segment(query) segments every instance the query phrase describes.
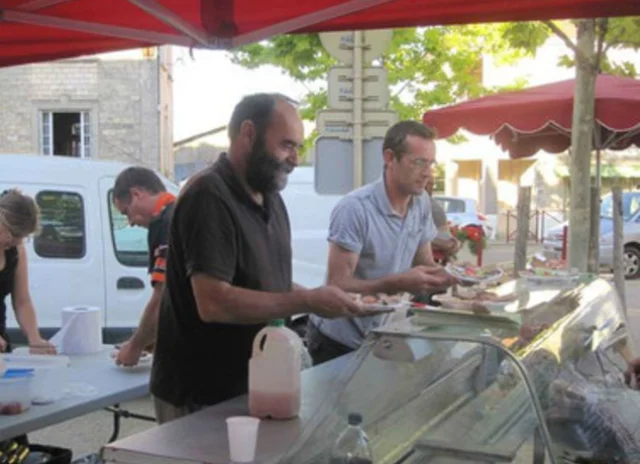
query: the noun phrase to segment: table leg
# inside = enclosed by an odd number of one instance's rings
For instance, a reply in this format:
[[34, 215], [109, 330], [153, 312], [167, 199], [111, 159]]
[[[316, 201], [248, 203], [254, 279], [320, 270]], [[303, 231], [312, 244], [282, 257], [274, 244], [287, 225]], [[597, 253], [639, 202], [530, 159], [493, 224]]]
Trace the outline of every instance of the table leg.
[[115, 441], [118, 437], [120, 430], [120, 418], [121, 420], [120, 411], [120, 404], [116, 404], [111, 408], [104, 408], [108, 411], [112, 412], [113, 416], [113, 429], [112, 434], [108, 441], [108, 443]]
[[120, 404], [118, 403], [110, 407], [103, 408], [107, 411], [113, 413], [113, 431], [111, 436], [108, 441], [108, 443], [112, 443], [114, 441], [118, 438], [120, 432], [120, 428], [121, 418], [130, 418], [152, 422], [156, 422], [155, 418], [148, 416], [130, 412], [130, 411], [120, 408]]

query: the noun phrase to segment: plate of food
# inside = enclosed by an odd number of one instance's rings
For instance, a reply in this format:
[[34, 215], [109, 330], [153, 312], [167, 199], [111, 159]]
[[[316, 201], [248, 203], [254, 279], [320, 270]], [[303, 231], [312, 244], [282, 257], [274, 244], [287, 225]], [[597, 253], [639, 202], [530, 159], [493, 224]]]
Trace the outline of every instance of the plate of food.
[[111, 353], [111, 357], [114, 361], [114, 363], [118, 368], [129, 371], [137, 370], [146, 368], [151, 366], [153, 358], [153, 354], [148, 352], [144, 350], [137, 364], [133, 366], [127, 366], [115, 364], [115, 359], [119, 350], [119, 346], [115, 346]]
[[566, 270], [567, 264], [564, 259], [559, 259], [547, 258], [543, 253], [537, 253], [532, 256], [528, 264], [528, 268], [541, 268], [555, 270]]
[[444, 269], [452, 276], [464, 283], [476, 284], [493, 282], [498, 280], [505, 274], [501, 268], [487, 268], [479, 267], [469, 264], [448, 264]]
[[568, 284], [578, 280], [580, 275], [577, 273], [571, 272], [565, 269], [555, 269], [536, 267], [537, 268], [532, 268], [519, 272], [520, 276], [530, 283], [539, 284]]
[[411, 304], [410, 300], [412, 296], [408, 293], [390, 295], [382, 293], [376, 293], [374, 294], [351, 294], [355, 301], [361, 304], [365, 311], [373, 313], [391, 313], [399, 309], [409, 308]]
[[448, 294], [444, 294], [442, 295], [434, 295], [433, 299], [441, 304], [443, 308], [474, 313], [472, 314], [483, 315], [491, 314], [489, 310], [482, 302], [477, 302], [473, 300], [459, 298]]
[[438, 301], [445, 307], [462, 310], [470, 311], [476, 314], [483, 314], [490, 311], [504, 311], [505, 307], [511, 303], [517, 301], [518, 296], [515, 292], [511, 291], [507, 293], [499, 293], [499, 292], [485, 289], [480, 286], [475, 286], [471, 287], [459, 287], [451, 294], [434, 295], [434, 300]]

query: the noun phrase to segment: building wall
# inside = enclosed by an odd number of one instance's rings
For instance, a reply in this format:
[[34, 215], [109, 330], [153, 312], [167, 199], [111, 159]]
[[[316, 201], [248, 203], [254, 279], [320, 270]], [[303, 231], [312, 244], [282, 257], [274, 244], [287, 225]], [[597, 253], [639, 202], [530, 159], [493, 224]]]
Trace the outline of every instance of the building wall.
[[194, 174], [198, 171], [215, 162], [219, 156], [226, 148], [204, 143], [204, 144], [185, 146], [180, 147], [175, 150], [175, 178], [176, 182], [181, 182]]
[[158, 69], [156, 59], [101, 60], [97, 57], [5, 68], [0, 70], [0, 153], [42, 153], [41, 140], [41, 111], [90, 111], [91, 122], [92, 157], [139, 163], [155, 169], [160, 168], [159, 151], [159, 113]]

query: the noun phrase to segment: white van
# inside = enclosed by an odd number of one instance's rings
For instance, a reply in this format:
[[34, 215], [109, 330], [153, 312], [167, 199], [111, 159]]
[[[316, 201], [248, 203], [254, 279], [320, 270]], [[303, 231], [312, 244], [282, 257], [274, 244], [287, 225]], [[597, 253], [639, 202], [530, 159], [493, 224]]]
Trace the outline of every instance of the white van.
[[[138, 323], [140, 315], [151, 293], [148, 273], [147, 229], [129, 226], [127, 219], [112, 206], [111, 192], [116, 177], [128, 164], [118, 162], [35, 155], [0, 155], [0, 191], [16, 187], [35, 199], [41, 210], [41, 233], [26, 242], [29, 264], [30, 289], [43, 336], [49, 337], [61, 324], [61, 308], [78, 305], [97, 306], [103, 309], [106, 342], [124, 339]], [[7, 327], [14, 340], [21, 340], [10, 301], [8, 297]], [[161, 176], [169, 191], [177, 195], [178, 186]]]
[[343, 195], [321, 195], [315, 192], [314, 177], [314, 167], [303, 166], [295, 169], [289, 176], [288, 184], [281, 194], [285, 203], [290, 220], [292, 237], [293, 263], [293, 279], [296, 283], [309, 288], [325, 285], [328, 253], [328, 243], [327, 238], [331, 212]]

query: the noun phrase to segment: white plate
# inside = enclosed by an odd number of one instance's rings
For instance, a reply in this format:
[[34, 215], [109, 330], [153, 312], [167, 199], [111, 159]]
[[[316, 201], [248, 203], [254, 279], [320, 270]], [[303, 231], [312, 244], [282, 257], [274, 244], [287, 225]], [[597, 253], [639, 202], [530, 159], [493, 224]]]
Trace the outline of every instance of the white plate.
[[524, 278], [527, 282], [540, 285], [547, 285], [558, 284], [562, 285], [567, 284], [571, 284], [579, 279], [579, 275], [565, 272], [558, 272], [552, 275], [542, 276], [534, 273], [530, 271], [523, 271], [520, 273], [520, 277]]
[[365, 311], [377, 314], [393, 313], [393, 312], [407, 309], [411, 307], [411, 302], [407, 301], [397, 303], [393, 304], [363, 304], [363, 308]]
[[366, 313], [370, 313], [373, 315], [378, 314], [393, 313], [396, 309], [395, 307], [387, 305], [375, 304], [362, 305], [365, 312], [364, 315], [365, 316], [369, 315]]
[[489, 274], [483, 277], [474, 277], [466, 275], [462, 266], [447, 265], [445, 269], [449, 274], [463, 282], [473, 283], [474, 284], [485, 283], [489, 283], [494, 282], [498, 280], [503, 276], [504, 272], [501, 268], [497, 268], [489, 272]]
[[141, 357], [137, 365], [133, 366], [129, 366], [119, 365], [115, 364], [115, 358], [117, 354], [118, 350], [114, 349], [111, 353], [111, 357], [114, 361], [114, 365], [118, 368], [127, 371], [135, 371], [147, 368], [151, 366], [153, 358], [152, 354], [145, 352]]

